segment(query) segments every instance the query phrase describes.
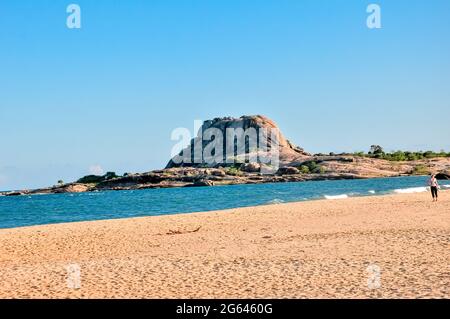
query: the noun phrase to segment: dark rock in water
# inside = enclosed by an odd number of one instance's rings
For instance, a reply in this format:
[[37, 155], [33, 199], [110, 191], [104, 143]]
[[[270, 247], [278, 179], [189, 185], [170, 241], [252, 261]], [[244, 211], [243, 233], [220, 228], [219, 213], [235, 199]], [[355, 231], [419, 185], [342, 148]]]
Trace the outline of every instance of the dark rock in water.
[[106, 174], [102, 176], [92, 175], [88, 175], [83, 177], [76, 182], [79, 184], [89, 184], [94, 183], [96, 184], [105, 181], [113, 179], [119, 177], [113, 172], [107, 172]]
[[438, 173], [440, 174], [436, 174], [436, 179], [441, 180], [450, 180], [450, 174], [442, 173]]
[[17, 191], [16, 192], [12, 192], [4, 193], [5, 196], [18, 196], [25, 195], [25, 193]]
[[195, 187], [201, 187], [214, 186], [214, 182], [210, 180], [195, 180], [193, 184], [189, 185], [186, 186], [190, 187], [188, 186]]
[[163, 181], [168, 178], [163, 173], [159, 173], [149, 172], [151, 173], [137, 174], [129, 175], [122, 177], [116, 178], [102, 182], [97, 185], [98, 188], [108, 188], [112, 186], [122, 185], [123, 186], [129, 185], [144, 184], [155, 184], [159, 183]]

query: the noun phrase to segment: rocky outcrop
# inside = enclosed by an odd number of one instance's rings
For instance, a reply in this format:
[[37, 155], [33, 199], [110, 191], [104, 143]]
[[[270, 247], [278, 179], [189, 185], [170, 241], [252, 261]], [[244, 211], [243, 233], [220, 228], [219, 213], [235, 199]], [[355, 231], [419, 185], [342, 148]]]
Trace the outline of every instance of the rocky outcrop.
[[197, 180], [192, 184], [187, 185], [187, 186], [200, 187], [210, 186], [214, 186], [214, 182], [210, 180], [206, 179], [200, 179], [202, 180]]
[[300, 174], [300, 170], [298, 168], [294, 167], [281, 167], [277, 172], [278, 175], [295, 175]]
[[439, 173], [437, 174], [436, 175], [436, 179], [441, 180], [450, 180], [450, 174], [444, 173]]
[[24, 191], [12, 191], [10, 192], [4, 192], [0, 194], [3, 196], [11, 196], [9, 197], [16, 196], [21, 196], [26, 194], [26, 192]]
[[[235, 147], [231, 161], [209, 163], [201, 160], [197, 163], [187, 161], [177, 164], [179, 158], [173, 159], [169, 162], [166, 169], [137, 174], [127, 174], [118, 178], [114, 173], [108, 173], [103, 176], [87, 176], [73, 183], [40, 189], [9, 192], [0, 193], [5, 196], [15, 196], [36, 194], [67, 193], [112, 190], [134, 190], [156, 188], [191, 187], [201, 187], [225, 185], [313, 181], [324, 180], [357, 179], [381, 177], [392, 177], [413, 175], [419, 172], [442, 172], [437, 175], [438, 179], [450, 179], [450, 158], [437, 158], [403, 162], [395, 162], [366, 156], [346, 155], [320, 155], [314, 156], [306, 152], [301, 148], [292, 144], [283, 136], [274, 122], [262, 115], [237, 118], [219, 118], [205, 122], [197, 137], [191, 141], [191, 147], [184, 150], [180, 154], [185, 156], [185, 152], [192, 157], [190, 152], [195, 146], [199, 146], [201, 155], [215, 138], [204, 139], [202, 134], [210, 129], [223, 135], [223, 140], [219, 144], [224, 155], [227, 145], [227, 129], [243, 132], [255, 131], [262, 134], [257, 137], [268, 142], [267, 149], [260, 150], [252, 148], [253, 144], [244, 138], [244, 147]], [[279, 159], [278, 165], [274, 166], [270, 163], [258, 161], [259, 157], [253, 162], [254, 154], [266, 156], [271, 152], [274, 145], [277, 147]], [[272, 130], [278, 132], [277, 139], [280, 143], [273, 143], [273, 135], [266, 133]], [[222, 155], [222, 160], [228, 159]], [[234, 133], [231, 137], [237, 138]]]
[[[261, 174], [259, 164], [243, 164], [239, 166], [211, 168], [181, 167], [161, 170], [140, 174], [130, 174], [126, 176], [116, 178], [96, 184], [84, 184], [76, 183], [42, 189], [7, 192], [0, 195], [9, 196], [14, 196], [40, 194], [83, 192], [110, 190], [133, 190], [157, 188], [192, 187], [201, 187], [227, 185], [296, 182], [329, 180], [360, 179], [379, 177], [386, 177], [409, 176], [416, 166], [421, 167], [426, 166], [431, 171], [447, 172], [450, 168], [450, 158], [442, 158], [438, 160], [423, 160], [408, 162], [390, 162], [385, 160], [360, 157], [322, 157], [307, 157], [298, 167], [292, 166], [281, 167], [275, 174]], [[307, 173], [297, 168], [312, 162], [325, 169]], [[450, 178], [450, 174], [444, 173], [436, 175], [441, 179]]]
[[241, 168], [242, 171], [248, 173], [257, 173], [261, 171], [261, 164], [257, 163], [245, 163]]
[[56, 193], [79, 193], [86, 192], [93, 188], [93, 186], [88, 184], [76, 183], [72, 184], [69, 184], [62, 187], [57, 188], [53, 191]]
[[[278, 146], [280, 165], [300, 161], [306, 157], [311, 156], [305, 150], [293, 144], [285, 138], [275, 123], [267, 117], [260, 115], [254, 116], [243, 116], [239, 118], [234, 118], [228, 117], [222, 118], [218, 118], [204, 122], [197, 135], [191, 142], [189, 146], [181, 151], [179, 155], [169, 161], [166, 168], [183, 167], [199, 167], [208, 166], [213, 167], [233, 165], [237, 163], [266, 163], [272, 147]], [[206, 155], [210, 149], [214, 148], [218, 146], [210, 156]], [[220, 133], [220, 139], [216, 136]]]

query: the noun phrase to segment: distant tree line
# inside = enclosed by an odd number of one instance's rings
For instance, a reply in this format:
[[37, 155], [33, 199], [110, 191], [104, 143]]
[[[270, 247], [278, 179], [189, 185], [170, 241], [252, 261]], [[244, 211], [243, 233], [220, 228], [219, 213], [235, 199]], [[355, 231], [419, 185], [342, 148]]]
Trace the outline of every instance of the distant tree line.
[[[328, 154], [331, 156], [342, 155], [351, 155], [360, 157], [364, 157], [382, 159], [390, 161], [413, 161], [425, 159], [438, 158], [443, 158], [450, 157], [450, 152], [440, 151], [441, 152], [427, 151], [419, 151], [415, 152], [409, 151], [403, 151], [385, 152], [383, 148], [379, 145], [372, 145], [367, 153], [363, 152], [348, 153], [344, 153], [338, 154], [332, 153]], [[323, 154], [315, 154], [318, 155], [325, 155]]]

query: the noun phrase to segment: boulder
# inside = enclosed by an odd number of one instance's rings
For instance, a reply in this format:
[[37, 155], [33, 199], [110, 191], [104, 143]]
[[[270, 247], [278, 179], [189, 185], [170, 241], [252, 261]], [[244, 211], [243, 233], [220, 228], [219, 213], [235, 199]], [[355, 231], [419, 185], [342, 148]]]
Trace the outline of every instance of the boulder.
[[214, 186], [214, 182], [209, 180], [196, 180], [192, 185], [192, 186], [197, 187], [201, 187]]
[[450, 174], [443, 173], [439, 173], [437, 174], [436, 175], [436, 179], [441, 180], [450, 180]]
[[18, 196], [25, 195], [25, 193], [18, 191], [11, 191], [13, 192], [9, 192], [2, 194], [5, 196]]
[[252, 162], [254, 163], [248, 163], [243, 165], [241, 169], [243, 171], [249, 173], [255, 173], [260, 172], [261, 168], [261, 164]]
[[222, 170], [214, 170], [216, 171], [212, 171], [211, 175], [219, 177], [224, 177], [226, 176], [226, 172]]
[[279, 169], [277, 173], [279, 175], [295, 175], [300, 174], [300, 170], [294, 167], [283, 167]]

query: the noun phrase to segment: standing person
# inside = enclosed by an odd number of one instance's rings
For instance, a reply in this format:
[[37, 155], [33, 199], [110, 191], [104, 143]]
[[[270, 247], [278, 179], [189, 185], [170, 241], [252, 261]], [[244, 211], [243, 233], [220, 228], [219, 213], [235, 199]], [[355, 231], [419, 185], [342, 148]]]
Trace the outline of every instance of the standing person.
[[430, 179], [428, 183], [431, 189], [432, 199], [433, 197], [433, 202], [436, 201], [437, 203], [438, 199], [438, 193], [439, 185], [435, 175], [433, 174]]

